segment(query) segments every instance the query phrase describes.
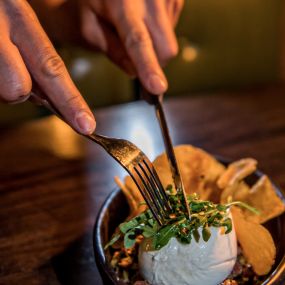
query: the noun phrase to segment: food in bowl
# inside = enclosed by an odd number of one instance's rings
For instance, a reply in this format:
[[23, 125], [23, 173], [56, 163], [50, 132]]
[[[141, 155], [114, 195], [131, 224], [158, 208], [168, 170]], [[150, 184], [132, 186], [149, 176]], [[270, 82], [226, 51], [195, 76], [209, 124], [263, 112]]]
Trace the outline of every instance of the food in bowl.
[[[213, 157], [201, 150], [190, 146], [179, 146], [175, 150], [187, 194], [192, 216], [191, 221], [185, 221], [178, 210], [171, 213], [168, 223], [159, 228], [147, 209], [139, 192], [132, 180], [128, 176], [124, 184], [119, 182], [120, 186], [126, 195], [130, 205], [131, 211], [128, 221], [120, 225], [109, 245], [112, 256], [110, 263], [120, 279], [130, 284], [148, 281], [144, 284], [187, 284], [191, 285], [200, 284], [206, 285], [229, 284], [261, 284], [260, 277], [267, 274], [270, 270], [274, 262], [276, 249], [270, 233], [260, 224], [284, 212], [284, 204], [276, 194], [269, 179], [265, 176], [251, 187], [245, 182], [245, 178], [255, 171], [257, 162], [252, 159], [244, 159], [233, 163], [226, 167], [221, 164]], [[173, 204], [177, 206], [175, 202], [176, 194], [172, 184], [171, 174], [167, 163], [166, 156], [162, 155], [157, 158], [154, 163], [161, 180]], [[261, 214], [256, 215], [255, 207]]]

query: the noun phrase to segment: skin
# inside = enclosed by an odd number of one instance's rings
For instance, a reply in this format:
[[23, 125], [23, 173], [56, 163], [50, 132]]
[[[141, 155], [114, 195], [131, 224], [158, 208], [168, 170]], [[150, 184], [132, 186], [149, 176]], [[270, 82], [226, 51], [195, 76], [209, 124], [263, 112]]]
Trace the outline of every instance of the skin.
[[178, 51], [178, 46], [174, 30], [177, 21], [183, 6], [183, 1], [179, 0], [109, 0], [79, 0], [81, 20], [82, 33], [87, 41], [104, 52], [117, 64], [130, 75], [138, 77], [146, 89], [152, 93], [157, 95], [166, 91], [167, 87], [167, 81], [163, 72], [160, 66], [176, 55]]
[[34, 12], [26, 1], [18, 0], [6, 0], [0, 2], [0, 35], [1, 39], [0, 52], [0, 98], [4, 101], [14, 104], [27, 100], [32, 89], [32, 79], [35, 81], [40, 89], [54, 104], [73, 128], [79, 132], [88, 134], [94, 131], [96, 125], [94, 117], [83, 98], [75, 86], [70, 77], [63, 62], [55, 50], [40, 24]]
[[[6, 0], [0, 2], [0, 36], [1, 40], [0, 51], [0, 99], [11, 104], [19, 103], [28, 99], [31, 92], [35, 87], [47, 96], [73, 128], [77, 131], [84, 134], [92, 133], [96, 126], [95, 118], [81, 95], [72, 81], [65, 66], [42, 27], [35, 13], [30, 5], [34, 5], [36, 11], [46, 12], [47, 16], [43, 20], [50, 35], [55, 35], [56, 40], [60, 40], [60, 33], [56, 32], [58, 25], [53, 24], [57, 20], [64, 19], [64, 25], [69, 31], [73, 30], [71, 26], [77, 24], [75, 31], [81, 31], [80, 35], [72, 35], [73, 39], [84, 39], [91, 48], [105, 52], [110, 58], [131, 76], [137, 76], [147, 90], [154, 94], [161, 94], [167, 90], [167, 81], [160, 66], [176, 55], [178, 50], [176, 38], [173, 30], [183, 6], [183, 0], [43, 0], [39, 1], [31, 0], [30, 4], [25, 0]], [[69, 33], [61, 33], [66, 37]], [[66, 16], [67, 13], [73, 16]]]

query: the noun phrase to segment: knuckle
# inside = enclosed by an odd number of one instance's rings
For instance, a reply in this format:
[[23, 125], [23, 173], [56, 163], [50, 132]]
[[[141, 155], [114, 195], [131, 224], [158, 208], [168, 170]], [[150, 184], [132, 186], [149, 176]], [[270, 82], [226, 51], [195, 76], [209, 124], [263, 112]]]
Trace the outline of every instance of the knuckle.
[[62, 60], [59, 55], [57, 55], [55, 51], [50, 51], [50, 49], [46, 49], [41, 57], [40, 62], [40, 70], [42, 75], [49, 78], [54, 78], [62, 76], [65, 72], [65, 66]]
[[149, 35], [145, 32], [143, 30], [137, 29], [132, 29], [128, 34], [125, 41], [125, 44], [127, 48], [133, 48], [139, 46], [151, 45], [151, 40]]

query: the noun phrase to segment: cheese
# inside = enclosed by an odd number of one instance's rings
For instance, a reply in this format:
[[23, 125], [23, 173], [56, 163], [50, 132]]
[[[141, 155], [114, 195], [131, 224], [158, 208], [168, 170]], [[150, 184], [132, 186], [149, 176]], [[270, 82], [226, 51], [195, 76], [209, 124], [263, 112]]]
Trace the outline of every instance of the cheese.
[[210, 227], [211, 236], [208, 242], [203, 241], [202, 236], [202, 229], [198, 228], [201, 237], [198, 243], [193, 239], [190, 244], [182, 244], [175, 238], [171, 238], [168, 244], [158, 251], [145, 251], [146, 244], [142, 242], [139, 252], [139, 266], [141, 275], [149, 284], [154, 285], [216, 285], [221, 283], [231, 272], [236, 261], [237, 253], [237, 246], [236, 235], [234, 229], [228, 234], [224, 234], [223, 228]]

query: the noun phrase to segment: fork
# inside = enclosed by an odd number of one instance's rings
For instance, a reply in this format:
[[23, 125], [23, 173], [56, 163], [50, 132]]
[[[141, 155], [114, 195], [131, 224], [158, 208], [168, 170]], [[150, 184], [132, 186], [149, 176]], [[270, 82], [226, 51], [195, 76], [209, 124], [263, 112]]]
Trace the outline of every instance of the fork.
[[[107, 152], [110, 155], [127, 171], [134, 181], [152, 213], [154, 217], [160, 225], [163, 225], [165, 220], [168, 216], [171, 208], [168, 198], [153, 165], [145, 154], [135, 145], [127, 140], [108, 137], [93, 133], [89, 135], [82, 135], [103, 147]], [[32, 92], [30, 98], [30, 100], [45, 107], [54, 114], [58, 116], [62, 120], [67, 123], [65, 119], [53, 104], [46, 98], [44, 98]]]

